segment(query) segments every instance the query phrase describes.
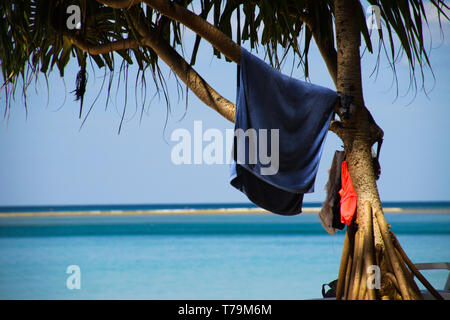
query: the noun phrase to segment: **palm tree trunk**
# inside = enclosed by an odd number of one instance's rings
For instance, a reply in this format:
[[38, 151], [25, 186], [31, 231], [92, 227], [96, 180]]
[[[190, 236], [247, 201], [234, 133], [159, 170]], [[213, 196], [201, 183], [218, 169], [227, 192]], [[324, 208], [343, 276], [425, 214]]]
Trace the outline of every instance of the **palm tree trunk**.
[[[375, 177], [371, 149], [373, 142], [371, 135], [371, 117], [364, 105], [361, 74], [361, 63], [359, 47], [361, 42], [359, 29], [355, 18], [360, 7], [359, 0], [335, 0], [335, 21], [337, 44], [337, 90], [345, 94], [353, 97], [355, 107], [349, 119], [342, 119], [339, 137], [343, 140], [351, 179], [358, 198], [356, 219], [348, 229], [339, 273], [337, 298], [352, 299], [395, 299], [400, 297], [404, 299], [419, 299], [421, 296], [408, 271], [403, 260], [396, 254], [391, 235], [384, 217]], [[378, 291], [369, 289], [366, 282], [368, 278], [367, 268], [374, 264], [381, 269], [381, 287]], [[390, 275], [394, 275], [394, 281]]]

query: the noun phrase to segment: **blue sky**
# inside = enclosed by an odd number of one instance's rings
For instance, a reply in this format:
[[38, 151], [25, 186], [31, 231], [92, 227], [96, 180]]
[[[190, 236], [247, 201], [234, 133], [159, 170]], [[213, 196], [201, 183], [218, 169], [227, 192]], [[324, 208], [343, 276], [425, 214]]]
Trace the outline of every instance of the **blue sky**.
[[[176, 165], [171, 162], [171, 149], [177, 143], [170, 141], [170, 135], [176, 128], [184, 128], [192, 132], [194, 121], [202, 120], [204, 129], [217, 128], [225, 134], [225, 129], [233, 128], [233, 124], [222, 118], [190, 93], [187, 113], [184, 117], [185, 101], [178, 99], [177, 88], [172, 73], [168, 81], [172, 112], [165, 127], [166, 109], [164, 99], [155, 98], [140, 122], [140, 98], [137, 107], [134, 92], [135, 68], [131, 66], [128, 87], [128, 104], [122, 132], [117, 135], [124, 102], [124, 86], [113, 86], [110, 103], [105, 111], [106, 89], [99, 97], [83, 128], [79, 130], [82, 121], [78, 117], [79, 103], [74, 101], [73, 91], [78, 68], [73, 64], [69, 64], [63, 83], [56, 69], [49, 80], [49, 95], [43, 77], [28, 90], [28, 115], [26, 119], [23, 101], [18, 93], [8, 118], [0, 120], [0, 206], [25, 205], [165, 203], [248, 202], [245, 196], [229, 185], [229, 165]], [[430, 18], [430, 33], [433, 38], [431, 57], [435, 79], [427, 72], [425, 86], [432, 90], [427, 96], [419, 89], [415, 98], [413, 92], [407, 93], [409, 82], [409, 69], [403, 58], [397, 66], [399, 96], [392, 84], [392, 73], [383, 58], [376, 80], [371, 73], [377, 57], [366, 52], [362, 59], [365, 102], [386, 134], [380, 158], [382, 174], [378, 184], [382, 201], [450, 200], [450, 124], [450, 89], [449, 22], [443, 24], [444, 41], [438, 31], [435, 19]], [[197, 60], [196, 70], [224, 96], [234, 102], [236, 81], [236, 65], [213, 58], [211, 46], [203, 41]], [[317, 176], [314, 193], [306, 195], [304, 201], [323, 201], [325, 196], [324, 187], [334, 150], [341, 148], [341, 142], [329, 131]], [[310, 53], [310, 81], [335, 89], [318, 52], [314, 45]], [[84, 109], [87, 110], [97, 95], [102, 82], [103, 70], [90, 71]], [[188, 54], [194, 36], [186, 29], [185, 41]], [[153, 96], [155, 90], [148, 74], [147, 97]], [[281, 71], [290, 75], [291, 69], [290, 58]], [[303, 79], [302, 68], [293, 70], [292, 76]], [[163, 71], [168, 76], [168, 69], [161, 63]], [[257, 55], [264, 57], [262, 47]], [[4, 107], [4, 92], [0, 100]]]

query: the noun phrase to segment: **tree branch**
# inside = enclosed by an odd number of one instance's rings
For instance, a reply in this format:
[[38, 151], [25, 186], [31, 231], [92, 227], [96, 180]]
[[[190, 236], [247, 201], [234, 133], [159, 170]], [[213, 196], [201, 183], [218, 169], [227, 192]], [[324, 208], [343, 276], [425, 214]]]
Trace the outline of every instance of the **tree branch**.
[[93, 55], [96, 55], [108, 53], [115, 51], [121, 50], [138, 48], [139, 46], [138, 42], [133, 39], [127, 39], [119, 40], [108, 43], [96, 45], [87, 44], [82, 38], [71, 35], [65, 34], [70, 39], [72, 43], [83, 51]]
[[157, 11], [171, 19], [179, 22], [186, 26], [206, 40], [218, 50], [235, 63], [240, 64], [241, 52], [241, 47], [226, 35], [204, 19], [177, 3], [165, 0], [97, 0], [98, 2], [117, 9], [129, 8], [138, 3], [143, 2]]
[[241, 52], [241, 47], [226, 35], [215, 27], [199, 16], [182, 6], [181, 6], [174, 2], [169, 2], [165, 0], [144, 0], [145, 3], [162, 14], [183, 24], [209, 42], [219, 51], [235, 63], [240, 64]]
[[236, 108], [234, 104], [222, 96], [209, 85], [184, 59], [176, 50], [172, 48], [158, 32], [150, 26], [146, 26], [145, 19], [142, 14], [139, 14], [130, 10], [130, 17], [134, 26], [142, 38], [141, 42], [146, 46], [150, 47], [194, 93], [201, 101], [215, 110], [229, 121], [234, 122], [235, 118], [235, 112]]
[[96, 0], [99, 2], [112, 8], [117, 9], [122, 9], [129, 8], [139, 3], [143, 2], [143, 0]]

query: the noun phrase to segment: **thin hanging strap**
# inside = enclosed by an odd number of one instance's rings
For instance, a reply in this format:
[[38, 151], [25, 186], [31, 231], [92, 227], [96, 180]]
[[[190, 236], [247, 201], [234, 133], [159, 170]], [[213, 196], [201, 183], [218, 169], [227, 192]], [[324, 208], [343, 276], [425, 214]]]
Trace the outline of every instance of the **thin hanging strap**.
[[[238, 4], [237, 11], [237, 42], [240, 47], [241, 45], [241, 34], [240, 15], [240, 7]], [[237, 64], [237, 86], [239, 89], [240, 85], [240, 64]]]

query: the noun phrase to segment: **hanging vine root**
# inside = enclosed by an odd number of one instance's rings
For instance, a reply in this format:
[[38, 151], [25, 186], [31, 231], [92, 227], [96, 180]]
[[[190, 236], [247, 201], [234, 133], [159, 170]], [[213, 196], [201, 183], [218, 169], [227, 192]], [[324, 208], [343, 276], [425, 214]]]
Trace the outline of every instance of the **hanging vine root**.
[[337, 300], [341, 300], [344, 293], [345, 284], [347, 268], [348, 268], [348, 262], [350, 254], [351, 249], [350, 246], [349, 231], [348, 228], [345, 237], [344, 241], [343, 252], [341, 258], [340, 267], [338, 276], [338, 280], [336, 292], [336, 298]]
[[[347, 299], [348, 299], [349, 290], [350, 284], [351, 272], [352, 268], [353, 258], [351, 254], [348, 258], [347, 271], [346, 269], [345, 279], [345, 283], [344, 298]], [[353, 248], [352, 249], [353, 251]]]
[[[381, 233], [385, 247], [387, 253], [391, 264], [403, 299], [406, 300], [410, 300], [418, 297], [411, 296], [410, 291], [410, 287], [403, 269], [401, 265], [402, 261], [398, 259], [397, 255], [394, 248], [390, 232], [388, 228], [387, 223], [382, 212], [378, 210], [375, 214]], [[417, 294], [420, 295], [420, 293]]]
[[[367, 273], [369, 267], [375, 265], [374, 240], [373, 218], [372, 207], [370, 201], [365, 201], [364, 206], [366, 216], [366, 220], [365, 224], [367, 229], [365, 235], [365, 246], [364, 257], [365, 265], [364, 263], [365, 270], [364, 274], [365, 278], [363, 285], [367, 291], [367, 295], [369, 300], [376, 300], [376, 296], [375, 289], [367, 287]], [[359, 299], [365, 299], [365, 295], [361, 296], [361, 290]]]
[[353, 266], [354, 268], [354, 275], [352, 278], [352, 282], [349, 299], [354, 300], [358, 299], [359, 288], [362, 277], [362, 272], [364, 253], [364, 235], [362, 229], [360, 229], [356, 232], [355, 239], [354, 262]]
[[409, 270], [408, 269], [403, 260], [397, 249], [394, 246], [394, 250], [398, 260], [405, 276], [406, 280], [408, 284], [408, 288], [411, 298], [415, 300], [423, 300], [423, 297]]
[[420, 272], [408, 257], [403, 249], [400, 244], [398, 240], [394, 234], [391, 234], [392, 236], [394, 246], [398, 251], [398, 252], [411, 271], [434, 297], [439, 300], [444, 300], [442, 296], [439, 293], [426, 279]]

